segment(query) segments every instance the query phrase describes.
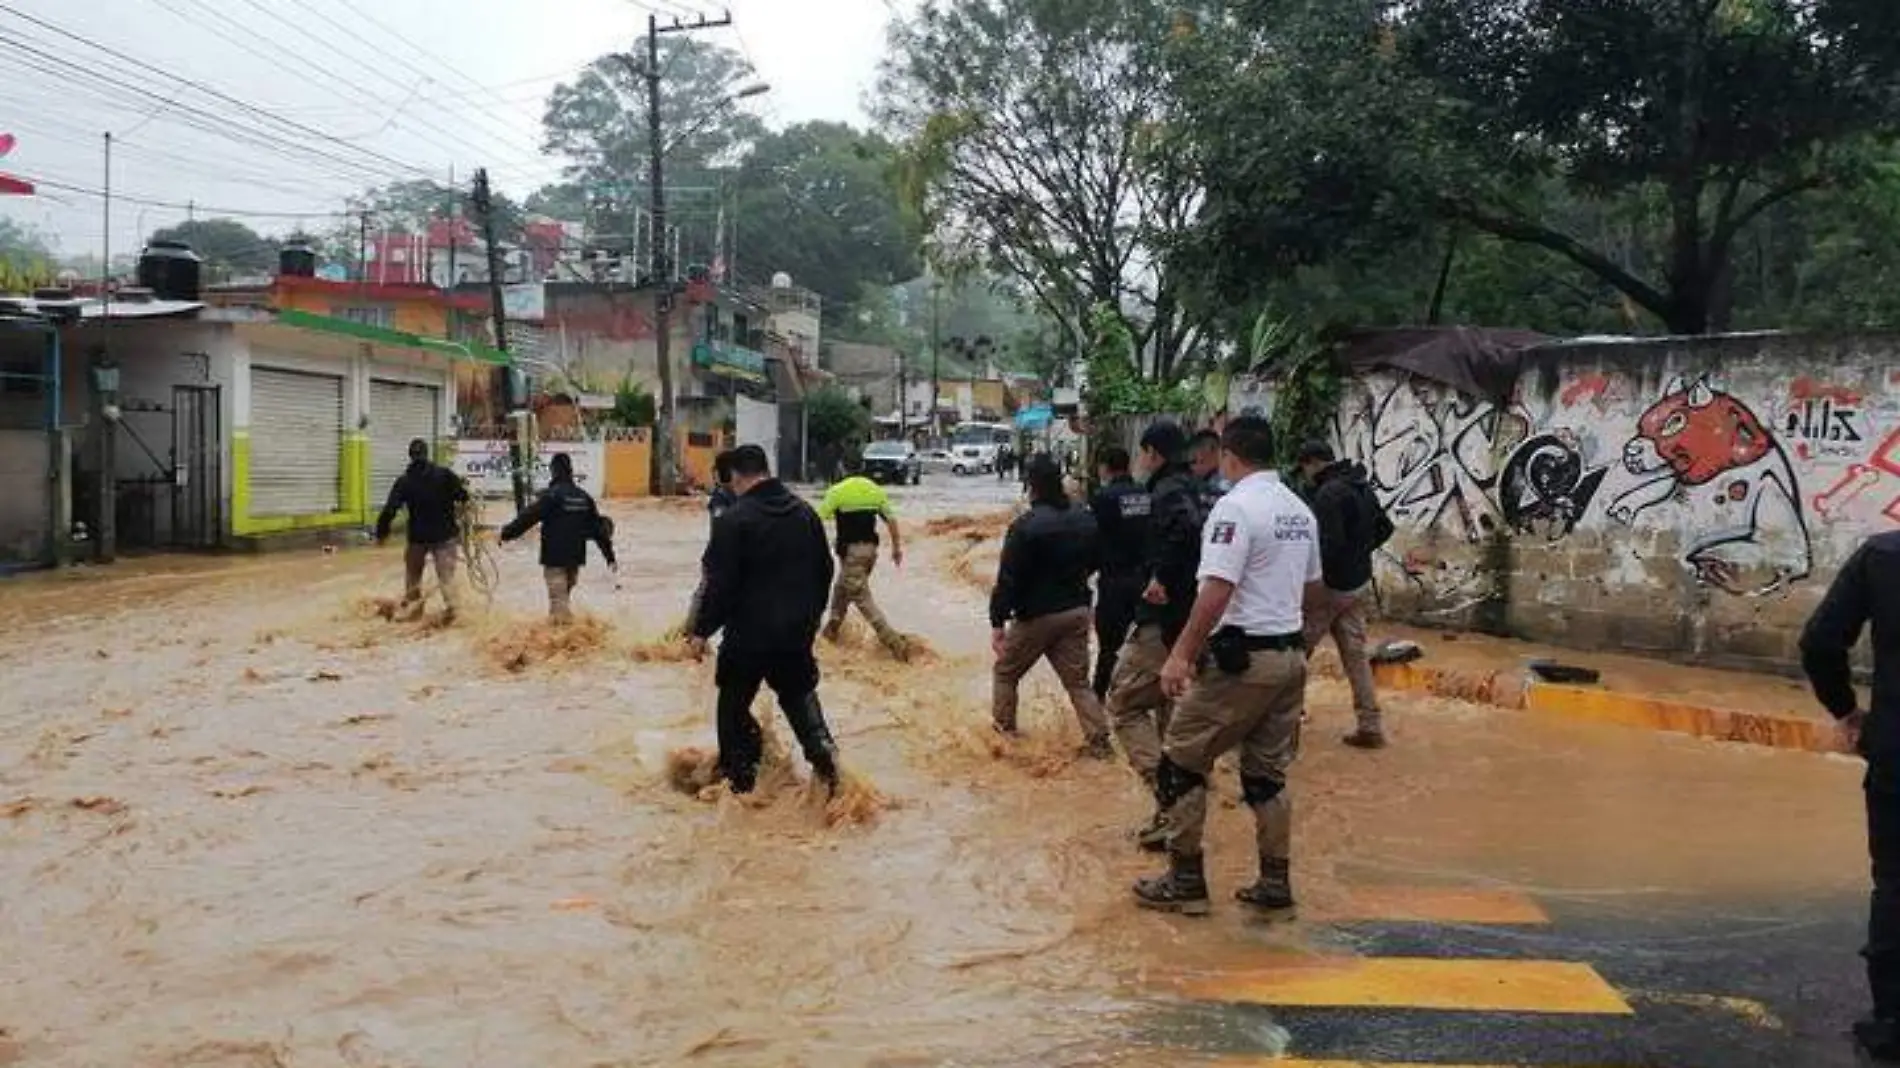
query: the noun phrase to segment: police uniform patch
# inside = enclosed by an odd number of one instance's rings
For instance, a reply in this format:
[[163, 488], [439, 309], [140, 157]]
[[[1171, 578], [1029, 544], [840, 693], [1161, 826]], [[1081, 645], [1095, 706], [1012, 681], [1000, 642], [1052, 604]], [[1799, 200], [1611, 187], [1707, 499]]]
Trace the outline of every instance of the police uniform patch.
[[1223, 545], [1232, 544], [1236, 533], [1236, 523], [1229, 521], [1221, 521], [1212, 524], [1209, 534], [1209, 540], [1211, 544]]

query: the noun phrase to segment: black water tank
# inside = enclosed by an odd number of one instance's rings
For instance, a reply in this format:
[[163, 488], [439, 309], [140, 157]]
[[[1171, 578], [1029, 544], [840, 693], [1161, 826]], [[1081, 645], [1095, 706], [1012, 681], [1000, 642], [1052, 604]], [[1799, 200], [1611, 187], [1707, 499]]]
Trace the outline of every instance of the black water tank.
[[164, 300], [196, 301], [200, 298], [202, 260], [186, 243], [175, 241], [153, 241], [147, 245], [140, 257], [137, 270], [139, 285], [151, 289], [157, 298]]
[[279, 275], [284, 276], [309, 278], [315, 276], [317, 267], [317, 254], [310, 246], [301, 242], [292, 242], [281, 249], [279, 259]]

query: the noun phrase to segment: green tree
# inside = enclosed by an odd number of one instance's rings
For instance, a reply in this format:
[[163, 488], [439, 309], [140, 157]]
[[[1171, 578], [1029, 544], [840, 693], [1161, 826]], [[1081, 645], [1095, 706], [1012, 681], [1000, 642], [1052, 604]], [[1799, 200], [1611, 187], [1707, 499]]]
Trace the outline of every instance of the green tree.
[[807, 399], [807, 429], [813, 445], [821, 448], [833, 446], [845, 449], [869, 439], [874, 425], [870, 412], [847, 392], [836, 385], [827, 385], [813, 392]]
[[609, 415], [609, 420], [615, 425], [625, 427], [650, 427], [654, 425], [656, 416], [655, 400], [642, 384], [629, 377], [621, 382], [615, 393], [614, 406]]
[[[632, 235], [636, 210], [647, 205], [650, 143], [646, 118], [647, 90], [645, 78], [616, 53], [598, 58], [571, 81], [557, 85], [548, 98], [543, 117], [543, 150], [566, 158], [565, 183], [577, 189], [579, 202], [588, 206], [588, 223], [603, 234]], [[701, 38], [677, 34], [661, 38], [659, 50], [662, 79], [661, 112], [668, 191], [680, 207], [686, 194], [675, 187], [715, 186], [719, 168], [731, 166], [765, 130], [758, 118], [732, 107], [730, 97], [753, 73], [739, 53]], [[645, 63], [646, 39], [640, 39], [631, 53], [635, 65]], [[575, 193], [563, 193], [566, 204], [576, 203]]]
[[209, 271], [215, 275], [272, 273], [276, 268], [280, 241], [260, 234], [241, 222], [226, 217], [185, 222], [156, 230], [149, 237], [148, 241], [178, 241], [189, 245], [203, 260]]
[[847, 324], [865, 287], [886, 287], [915, 277], [920, 269], [920, 236], [899, 202], [891, 178], [896, 156], [894, 147], [881, 137], [839, 123], [811, 122], [761, 137], [731, 177], [736, 218], [734, 222], [736, 249], [750, 273], [763, 276], [782, 271], [823, 297], [828, 323]]
[[[1185, 255], [1209, 283], [1204, 299], [1230, 305], [1257, 301], [1262, 283], [1303, 265], [1372, 258], [1451, 224], [1567, 259], [1678, 333], [1700, 333], [1730, 322], [1734, 258], [1751, 225], [1784, 202], [1866, 177], [1868, 140], [1900, 122], [1900, 7], [1885, 0], [1669, 0], [1580, 4], [1570, 0], [1424, 0], [1402, 5], [1379, 0], [1236, 0], [1176, 55], [1189, 136], [1212, 192]], [[1580, 216], [1624, 222], [1617, 242], [1569, 226]]]
[[37, 229], [0, 215], [0, 284], [0, 292], [29, 290], [37, 285], [50, 284], [56, 272], [55, 257], [51, 244]]
[[1167, 58], [1177, 5], [1158, 0], [927, 0], [914, 16], [896, 22], [882, 80], [883, 122], [907, 143], [902, 183], [913, 210], [937, 238], [936, 257], [947, 265], [986, 264], [1023, 284], [1038, 305], [1077, 341], [1088, 336], [1093, 309], [1104, 307], [1123, 318], [1140, 351], [1151, 352], [1162, 376], [1198, 352], [1204, 324], [1184, 307], [1177, 270], [1164, 252], [1171, 235], [1191, 220], [1202, 190], [1184, 155], [1170, 147], [1171, 90]]

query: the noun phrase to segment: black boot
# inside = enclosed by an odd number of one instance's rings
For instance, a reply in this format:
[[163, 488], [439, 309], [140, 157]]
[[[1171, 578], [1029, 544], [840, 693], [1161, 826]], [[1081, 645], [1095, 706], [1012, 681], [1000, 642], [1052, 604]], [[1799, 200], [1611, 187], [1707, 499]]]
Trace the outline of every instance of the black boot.
[[814, 776], [826, 784], [830, 792], [835, 794], [839, 780], [837, 749], [824, 718], [821, 704], [815, 692], [782, 707]]
[[1237, 890], [1235, 896], [1237, 900], [1253, 909], [1263, 919], [1280, 921], [1291, 920], [1296, 917], [1296, 907], [1290, 887], [1290, 863], [1287, 859], [1262, 857], [1260, 861], [1260, 879], [1256, 884]]
[[1206, 916], [1212, 911], [1204, 875], [1203, 858], [1199, 855], [1190, 857], [1171, 856], [1169, 872], [1161, 876], [1139, 880], [1134, 884], [1133, 891], [1139, 906], [1154, 910], [1192, 916]]
[[1856, 1022], [1852, 1029], [1855, 1050], [1862, 1064], [1871, 1065], [1900, 1065], [1900, 1021], [1872, 1018]]

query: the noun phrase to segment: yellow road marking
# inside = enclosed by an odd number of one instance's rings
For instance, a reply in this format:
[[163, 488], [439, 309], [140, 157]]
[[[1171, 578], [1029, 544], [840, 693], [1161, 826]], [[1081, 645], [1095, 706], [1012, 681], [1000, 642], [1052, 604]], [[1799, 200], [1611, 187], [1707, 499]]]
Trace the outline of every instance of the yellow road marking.
[[1568, 962], [1494, 960], [1447, 960], [1412, 958], [1311, 958], [1268, 971], [1239, 972], [1185, 980], [1181, 990], [1188, 998], [1289, 1007], [1392, 1008], [1454, 1011], [1629, 1015], [1634, 1012], [1622, 996], [1588, 965]]
[[1322, 922], [1378, 921], [1486, 925], [1549, 925], [1549, 916], [1535, 900], [1520, 892], [1421, 887], [1361, 887], [1350, 890], [1347, 899], [1336, 907], [1320, 907], [1308, 911], [1307, 919]]

